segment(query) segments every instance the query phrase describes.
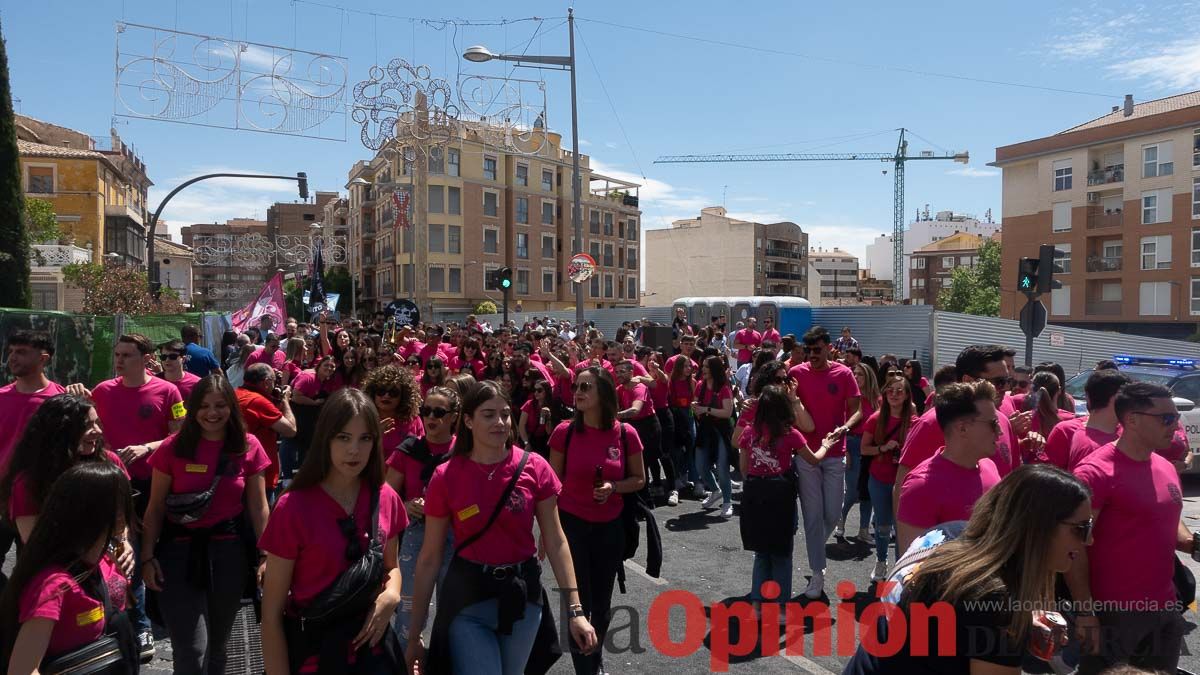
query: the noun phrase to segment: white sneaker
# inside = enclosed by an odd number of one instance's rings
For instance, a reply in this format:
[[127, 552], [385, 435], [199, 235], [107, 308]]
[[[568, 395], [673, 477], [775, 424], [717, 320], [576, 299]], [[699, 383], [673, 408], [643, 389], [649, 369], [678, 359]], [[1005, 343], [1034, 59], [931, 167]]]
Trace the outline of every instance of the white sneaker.
[[722, 518], [728, 519], [733, 517], [734, 513], [733, 504], [731, 503], [726, 503], [723, 508], [720, 514]]
[[720, 491], [713, 491], [712, 493], [708, 494], [701, 504], [702, 509], [710, 509], [714, 508], [723, 501], [723, 497]]
[[823, 572], [814, 572], [809, 583], [804, 592], [804, 596], [810, 599], [819, 599], [824, 593], [824, 581]]
[[838, 521], [832, 536], [839, 539], [844, 538], [845, 530], [845, 523], [844, 519]]
[[874, 539], [870, 532], [868, 528], [860, 528], [855, 538], [860, 541], [867, 543], [873, 543]]
[[888, 577], [888, 565], [886, 561], [877, 561], [874, 566], [871, 578], [872, 582], [881, 581], [885, 581]]
[[679, 502], [679, 495], [677, 491], [672, 490], [669, 494], [667, 501], [667, 505], [673, 507], [678, 506]]

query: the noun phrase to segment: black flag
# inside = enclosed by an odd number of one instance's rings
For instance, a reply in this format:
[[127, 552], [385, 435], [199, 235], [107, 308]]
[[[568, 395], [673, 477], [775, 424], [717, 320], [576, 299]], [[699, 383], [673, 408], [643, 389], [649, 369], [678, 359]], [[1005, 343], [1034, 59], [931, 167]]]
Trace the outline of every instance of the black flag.
[[334, 309], [325, 307], [325, 296], [323, 288], [323, 271], [324, 267], [322, 246], [322, 242], [319, 241], [314, 244], [314, 255], [312, 265], [309, 299], [309, 307], [312, 312], [316, 313], [326, 309]]

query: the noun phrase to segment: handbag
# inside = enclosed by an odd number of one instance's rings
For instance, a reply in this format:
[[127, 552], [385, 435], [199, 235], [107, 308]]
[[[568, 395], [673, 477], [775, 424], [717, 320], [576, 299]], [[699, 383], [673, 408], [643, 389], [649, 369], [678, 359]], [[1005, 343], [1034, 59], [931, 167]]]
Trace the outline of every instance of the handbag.
[[166, 518], [172, 523], [183, 525], [191, 524], [203, 518], [210, 506], [217, 486], [228, 466], [228, 458], [223, 455], [219, 458], [212, 482], [208, 489], [199, 492], [167, 494], [165, 502], [166, 508]]
[[90, 574], [100, 578], [88, 585], [98, 586], [97, 593], [102, 604], [106, 622], [106, 633], [96, 640], [74, 650], [45, 661], [39, 667], [39, 672], [48, 675], [131, 675], [138, 672], [137, 650], [131, 623], [123, 612], [115, 612], [109, 599], [107, 585], [98, 570], [94, 569]]
[[[319, 629], [347, 619], [359, 617], [373, 604], [379, 593], [381, 581], [384, 575], [383, 544], [379, 536], [378, 525], [380, 496], [377, 489], [371, 496], [370, 537], [366, 552], [338, 575], [334, 581], [324, 589], [300, 612], [299, 621], [302, 631], [314, 627]], [[357, 537], [357, 529], [347, 537]]]

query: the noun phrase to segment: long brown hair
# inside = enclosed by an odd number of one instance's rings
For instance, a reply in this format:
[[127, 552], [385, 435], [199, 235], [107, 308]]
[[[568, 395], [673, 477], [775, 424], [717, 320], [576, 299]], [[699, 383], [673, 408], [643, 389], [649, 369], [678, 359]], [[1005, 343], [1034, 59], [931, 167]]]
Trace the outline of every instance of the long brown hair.
[[226, 423], [225, 436], [221, 452], [233, 455], [244, 454], [248, 449], [245, 424], [234, 389], [222, 373], [214, 372], [197, 382], [190, 395], [186, 405], [187, 413], [182, 427], [177, 435], [173, 451], [175, 455], [189, 460], [195, 458], [197, 448], [202, 438], [202, 429], [197, 418], [201, 405], [208, 394], [216, 392], [221, 394], [230, 410], [229, 418]]
[[1050, 464], [1028, 464], [1020, 467], [983, 495], [975, 505], [965, 529], [959, 537], [942, 545], [920, 564], [908, 586], [908, 598], [933, 598], [953, 604], [997, 593], [1006, 594], [1020, 611], [1013, 611], [1008, 631], [1010, 640], [1015, 644], [1025, 644], [1031, 622], [1030, 608], [1052, 609], [1055, 602], [1055, 571], [1050, 568], [1047, 557], [1061, 522], [1070, 517], [1080, 504], [1090, 500], [1090, 491], [1078, 478]]
[[696, 369], [689, 356], [686, 356], [680, 353], [672, 365], [672, 369], [669, 375], [669, 382], [673, 382], [684, 379], [684, 371], [688, 366], [692, 366], [694, 372]]
[[[895, 375], [888, 378], [883, 386], [883, 391], [896, 383], [901, 383], [905, 391], [905, 399], [902, 405], [900, 416], [900, 426], [895, 440], [903, 447], [915, 410], [912, 387], [909, 380], [899, 375]], [[887, 399], [886, 392], [884, 392], [878, 408], [879, 415], [876, 427], [873, 431], [874, 439], [877, 445], [882, 443], [891, 419], [891, 406]], [[863, 367], [868, 377], [873, 377], [870, 369]]]
[[[606, 369], [596, 366], [591, 366], [579, 371], [576, 375], [577, 382], [580, 375], [587, 373], [592, 374], [596, 382], [596, 388], [601, 417], [600, 422], [600, 429], [604, 430], [612, 428], [617, 422], [617, 414], [619, 410], [619, 405], [616, 387], [611, 376]], [[585, 432], [583, 411], [576, 409], [572, 424], [573, 429], [580, 433]]]
[[332, 470], [331, 444], [335, 436], [342, 431], [353, 418], [359, 416], [365, 417], [368, 430], [373, 435], [373, 449], [360, 476], [372, 490], [378, 490], [384, 481], [384, 460], [382, 450], [382, 430], [378, 414], [372, 401], [366, 394], [356, 389], [347, 387], [337, 391], [323, 404], [313, 432], [312, 441], [302, 465], [294, 476], [288, 491], [303, 489], [320, 484]]

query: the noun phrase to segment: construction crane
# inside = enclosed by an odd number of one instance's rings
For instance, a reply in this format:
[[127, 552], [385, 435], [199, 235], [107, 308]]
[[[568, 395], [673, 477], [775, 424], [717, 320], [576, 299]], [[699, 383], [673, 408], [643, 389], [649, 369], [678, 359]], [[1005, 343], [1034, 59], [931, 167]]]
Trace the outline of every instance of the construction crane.
[[779, 153], [743, 155], [735, 154], [687, 155], [663, 156], [655, 160], [654, 164], [679, 163], [751, 162], [778, 161], [871, 161], [890, 162], [894, 164], [893, 282], [897, 287], [903, 278], [903, 241], [905, 221], [905, 166], [908, 161], [921, 160], [952, 160], [966, 165], [969, 161], [969, 152], [936, 154], [931, 151], [923, 151], [914, 156], [908, 155], [908, 142], [905, 137], [906, 129], [900, 127], [898, 144], [895, 153]]

